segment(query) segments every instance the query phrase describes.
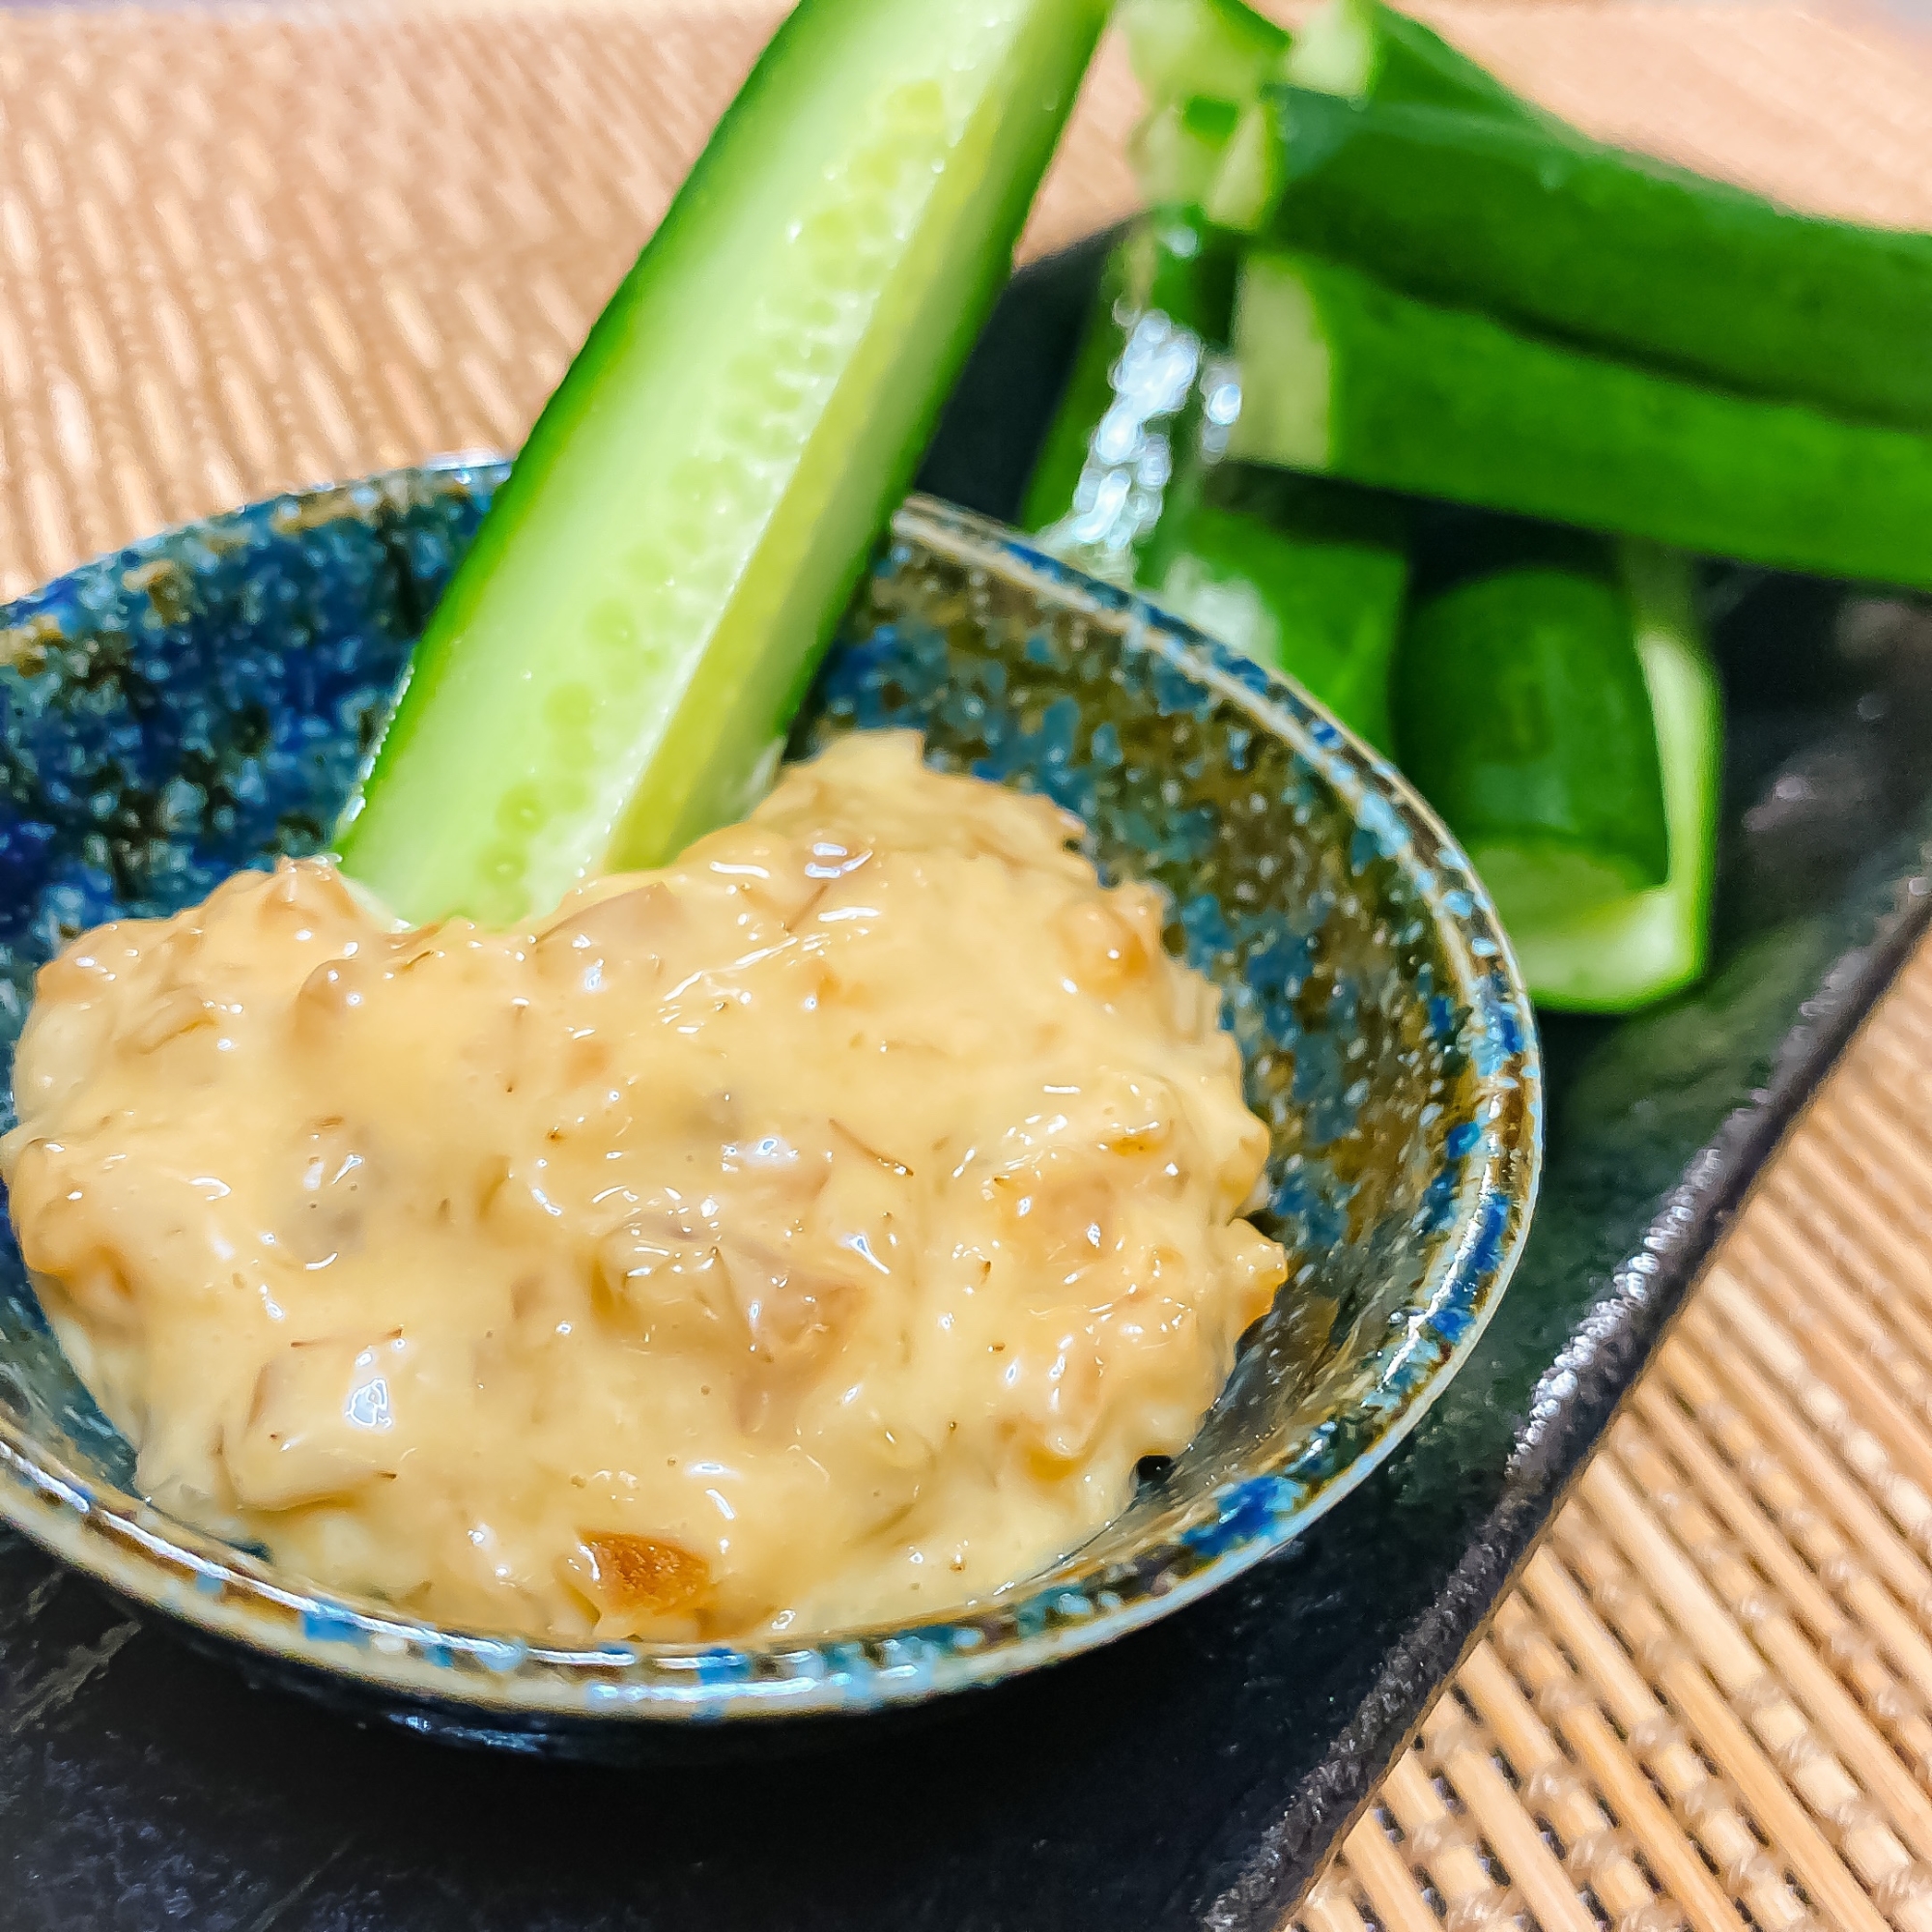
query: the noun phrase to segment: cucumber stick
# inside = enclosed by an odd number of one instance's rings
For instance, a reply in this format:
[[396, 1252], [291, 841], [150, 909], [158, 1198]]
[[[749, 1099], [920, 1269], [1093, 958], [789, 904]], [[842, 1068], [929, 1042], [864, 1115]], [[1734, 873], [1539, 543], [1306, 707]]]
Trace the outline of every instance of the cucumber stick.
[[1395, 686], [1396, 737], [1403, 766], [1451, 827], [1489, 885], [1509, 929], [1560, 923], [1577, 912], [1664, 883], [1670, 856], [1656, 730], [1627, 598], [1609, 540], [1547, 526], [1509, 529], [1502, 556], [1486, 560], [1462, 580], [1417, 596], [1405, 630]]
[[1058, 554], [1122, 587], [1138, 585], [1207, 633], [1294, 677], [1372, 743], [1389, 744], [1385, 685], [1406, 581], [1406, 515], [1392, 499], [1325, 481], [1219, 462], [1239, 391], [1222, 348], [1233, 304], [1234, 264], [1225, 240], [1187, 211], [1167, 210], [1134, 222], [1111, 253], [1069, 380], [1030, 481], [1021, 521]]
[[1021, 518], [1024, 527], [1042, 534], [1050, 549], [1122, 588], [1143, 580], [1141, 560], [1163, 515], [1179, 472], [1188, 467], [1203, 430], [1207, 402], [1199, 382], [1212, 348], [1225, 343], [1232, 314], [1236, 264], [1224, 242], [1188, 211], [1169, 210], [1134, 221], [1112, 251], [1065, 391], [1031, 478]]
[[1239, 0], [1126, 0], [1120, 11], [1132, 67], [1150, 101], [1149, 112], [1133, 137], [1133, 159], [1146, 199], [1153, 207], [1208, 203], [1232, 151], [1238, 156], [1233, 179], [1244, 182], [1256, 165], [1255, 143], [1265, 142], [1264, 159], [1272, 159], [1273, 134], [1263, 101], [1267, 83], [1281, 79], [1291, 41], [1288, 32]]
[[1932, 359], [1907, 347], [1932, 340], [1932, 236], [1879, 230], [1790, 213], [1751, 194], [1632, 154], [1440, 106], [1345, 101], [1295, 88], [1274, 91], [1281, 185], [1267, 233], [1275, 243], [1353, 263], [1393, 286], [1734, 388], [1816, 404], [1833, 413], [1908, 427], [1932, 427]]
[[1395, 682], [1397, 740], [1406, 768], [1463, 842], [1495, 901], [1532, 993], [1546, 1007], [1597, 1011], [1630, 1011], [1695, 981], [1708, 959], [1722, 748], [1721, 704], [1693, 607], [1692, 564], [1682, 553], [1542, 526], [1498, 526], [1499, 551], [1461, 581], [1418, 598], [1403, 640]]
[[1257, 99], [1265, 81], [1280, 78], [1291, 43], [1289, 32], [1238, 0], [1124, 0], [1119, 11], [1133, 71], [1151, 103], [1157, 107], [1201, 96], [1238, 104]]
[[1386, 753], [1392, 743], [1388, 699], [1390, 667], [1401, 626], [1408, 576], [1406, 508], [1399, 499], [1331, 481], [1233, 463], [1208, 466], [1163, 520], [1148, 549], [1145, 581], [1155, 600], [1208, 634], [1293, 679], [1364, 739]]
[[1697, 982], [1708, 965], [1722, 769], [1722, 703], [1718, 682], [1694, 610], [1691, 563], [1682, 554], [1631, 542], [1618, 547], [1629, 597], [1634, 640], [1652, 704], [1669, 833], [1670, 871], [1665, 884], [1562, 918], [1505, 922], [1529, 987], [1539, 1002], [1553, 1009], [1613, 1012], [1633, 1010]]
[[1486, 317], [1432, 305], [1387, 289], [1353, 269], [1290, 252], [1254, 251], [1246, 258], [1237, 296], [1235, 342], [1244, 395], [1230, 452], [1244, 459], [1596, 528], [1758, 563], [1932, 589], [1932, 437], [1833, 420], [1807, 409], [1732, 396], [1516, 333]]
[[1221, 226], [1253, 232], [1265, 225], [1285, 184], [1283, 145], [1273, 94], [1279, 81], [1353, 98], [1435, 103], [1543, 129], [1550, 140], [1577, 139], [1565, 125], [1527, 102], [1424, 25], [1377, 0], [1329, 0], [1294, 38], [1237, 0], [1128, 0], [1122, 11], [1132, 63], [1151, 105], [1135, 138], [1135, 161], [1150, 204], [1197, 203]]
[[417, 922], [459, 911], [493, 923], [521, 919], [597, 868], [657, 863], [744, 807], [776, 755], [816, 658], [1010, 265], [1012, 245], [1106, 14], [1106, 0], [803, 0], [780, 30], [550, 403], [417, 648], [408, 687], [339, 845], [347, 871], [399, 915]]
[[1125, 0], [1119, 11], [1135, 74], [1155, 108], [1202, 96], [1242, 106], [1259, 99], [1266, 85], [1281, 80], [1348, 97], [1430, 101], [1557, 127], [1563, 125], [1535, 108], [1425, 25], [1378, 0], [1327, 0], [1294, 36], [1240, 0]]
[[1531, 104], [1419, 21], [1378, 0], [1329, 0], [1308, 19], [1283, 61], [1282, 73], [1293, 86], [1358, 99], [1435, 103], [1477, 114], [1562, 130], [1566, 126]]

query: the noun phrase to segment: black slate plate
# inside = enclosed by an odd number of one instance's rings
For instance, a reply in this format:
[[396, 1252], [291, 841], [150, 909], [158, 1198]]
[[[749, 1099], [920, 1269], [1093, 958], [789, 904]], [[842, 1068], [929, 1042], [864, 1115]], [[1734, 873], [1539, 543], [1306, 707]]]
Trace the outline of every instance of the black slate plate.
[[[1924, 866], [1932, 817], [1932, 614], [1809, 582], [1714, 568], [1708, 591], [1729, 695], [1732, 738], [1717, 978], [1695, 998], [1623, 1024], [1560, 1020], [1547, 1029], [1553, 1114], [1546, 1195], [1523, 1266], [1479, 1352], [1401, 1456], [1293, 1550], [1167, 1623], [1102, 1653], [895, 1732], [855, 1725], [848, 1746], [811, 1756], [656, 1774], [572, 1769], [453, 1752], [391, 1733], [364, 1733], [301, 1702], [258, 1692], [13, 1541], [0, 1546], [0, 1920], [13, 1932], [1152, 1932], [1275, 1927], [1481, 1624], [1782, 1129], [1905, 955], [1932, 906]], [[1099, 252], [1090, 245], [1022, 277], [997, 318], [941, 432], [923, 482], [980, 509], [1009, 513], [1072, 343]], [[1442, 515], [1430, 541], [1453, 549], [1460, 520]]]

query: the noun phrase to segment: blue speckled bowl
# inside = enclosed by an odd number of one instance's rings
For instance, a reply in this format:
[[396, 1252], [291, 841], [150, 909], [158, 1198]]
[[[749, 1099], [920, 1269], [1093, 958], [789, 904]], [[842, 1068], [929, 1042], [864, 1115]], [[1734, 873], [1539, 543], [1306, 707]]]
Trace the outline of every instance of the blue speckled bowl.
[[[1082, 1652], [1188, 1602], [1281, 1547], [1378, 1465], [1440, 1392], [1492, 1313], [1522, 1244], [1539, 1169], [1539, 1071], [1529, 1006], [1487, 900], [1459, 851], [1396, 775], [1289, 687], [1133, 599], [1095, 583], [980, 520], [919, 498], [901, 511], [847, 618], [798, 734], [800, 750], [847, 730], [917, 724], [935, 762], [1042, 790], [1083, 816], [1102, 867], [1157, 880], [1173, 895], [1169, 941], [1224, 986], [1253, 1104], [1273, 1129], [1266, 1227], [1293, 1250], [1293, 1276], [1191, 1448], [1098, 1539], [996, 1600], [916, 1626], [768, 1646], [550, 1648], [440, 1628], [324, 1590], [156, 1512], [128, 1491], [132, 1460], [52, 1344], [9, 1236], [0, 1241], [0, 1516], [86, 1571], [270, 1677], [433, 1734], [559, 1754], [618, 1756], [709, 1719], [767, 1720], [915, 1703]], [[76, 930], [120, 914], [163, 914], [203, 895], [229, 870], [317, 848], [423, 621], [505, 469], [457, 462], [272, 501], [160, 537], [81, 569], [0, 613], [0, 1044], [11, 1054], [38, 965]]]

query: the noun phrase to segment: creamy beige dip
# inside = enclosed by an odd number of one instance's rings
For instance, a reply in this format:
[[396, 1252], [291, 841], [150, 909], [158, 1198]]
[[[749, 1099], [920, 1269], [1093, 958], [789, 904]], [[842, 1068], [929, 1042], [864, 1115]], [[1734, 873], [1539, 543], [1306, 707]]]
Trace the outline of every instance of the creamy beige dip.
[[90, 931], [43, 971], [16, 1065], [19, 1124], [0, 1148], [19, 1240], [63, 1347], [102, 1407], [137, 1447], [143, 1491], [184, 1518], [261, 1544], [307, 1577], [453, 1624], [566, 1637], [713, 1638], [913, 1616], [995, 1591], [1083, 1541], [1124, 1505], [1138, 1458], [1185, 1445], [1284, 1274], [1283, 1252], [1242, 1219], [1266, 1153], [1210, 983], [1164, 953], [1157, 894], [1139, 884], [1106, 890], [1069, 844], [1078, 823], [1046, 803], [923, 768], [915, 737], [859, 734], [787, 776], [747, 821], [702, 839], [668, 868], [586, 885], [534, 930], [395, 929], [368, 914], [323, 862], [237, 876], [189, 912]]

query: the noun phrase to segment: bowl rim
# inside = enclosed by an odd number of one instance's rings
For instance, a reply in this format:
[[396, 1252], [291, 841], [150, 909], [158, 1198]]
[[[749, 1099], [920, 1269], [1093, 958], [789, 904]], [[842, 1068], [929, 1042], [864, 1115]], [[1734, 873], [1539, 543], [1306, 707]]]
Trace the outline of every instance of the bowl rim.
[[[820, 1717], [895, 1707], [1006, 1680], [1095, 1648], [1200, 1599], [1293, 1541], [1377, 1471], [1421, 1421], [1475, 1349], [1517, 1265], [1529, 1227], [1542, 1171], [1542, 1072], [1535, 1018], [1516, 959], [1486, 891], [1442, 823], [1395, 769], [1303, 692], [1134, 594], [1101, 582], [993, 519], [917, 494], [894, 512], [891, 533], [969, 567], [985, 567], [1046, 601], [1098, 619], [1128, 647], [1147, 648], [1233, 704], [1308, 761], [1409, 877], [1456, 970], [1456, 995], [1504, 1046], [1492, 1069], [1476, 1068], [1474, 1118], [1485, 1123], [1456, 1189], [1455, 1211], [1416, 1297], [1430, 1312], [1451, 1300], [1467, 1313], [1367, 1443], [1328, 1479], [1305, 1489], [1274, 1476], [1248, 1477], [1220, 1492], [1222, 1538], [1193, 1566], [1127, 1600], [1049, 1582], [908, 1623], [757, 1645], [613, 1643], [568, 1646], [449, 1629], [295, 1579], [123, 1492], [91, 1483], [0, 1412], [0, 1521], [136, 1604], [298, 1674], [411, 1704], [458, 1709], [483, 1721], [469, 1736], [507, 1744], [519, 1719], [585, 1725]], [[349, 480], [295, 489], [171, 527], [72, 569], [0, 610], [0, 629], [92, 569], [135, 566], [175, 541], [265, 515], [312, 509], [330, 497], [390, 494], [442, 478], [468, 489], [483, 469], [508, 470], [499, 455], [463, 451]], [[1016, 1634], [987, 1641], [989, 1611]]]

